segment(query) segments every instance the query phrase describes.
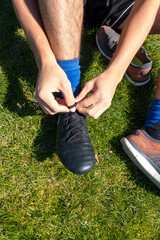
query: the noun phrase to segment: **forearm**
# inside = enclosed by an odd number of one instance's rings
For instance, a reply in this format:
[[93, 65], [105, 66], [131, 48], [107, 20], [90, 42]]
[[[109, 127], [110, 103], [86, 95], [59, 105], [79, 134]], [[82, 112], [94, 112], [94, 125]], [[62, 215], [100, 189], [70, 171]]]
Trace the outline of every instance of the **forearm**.
[[56, 60], [52, 51], [46, 35], [43, 29], [43, 25], [42, 24], [38, 6], [37, 0], [31, 0], [33, 1], [25, 0], [12, 0], [13, 5], [18, 19], [24, 30], [30, 43], [32, 49], [39, 69], [45, 64], [50, 63], [56, 63]]
[[138, 50], [143, 43], [147, 36], [153, 24], [156, 17], [157, 12], [160, 6], [160, 0], [136, 0], [134, 5], [128, 18], [125, 24], [121, 35], [120, 40], [113, 58], [112, 59], [108, 67], [107, 71], [110, 71], [116, 73], [118, 77], [117, 79], [117, 83], [120, 81], [124, 74], [128, 66], [132, 60]]

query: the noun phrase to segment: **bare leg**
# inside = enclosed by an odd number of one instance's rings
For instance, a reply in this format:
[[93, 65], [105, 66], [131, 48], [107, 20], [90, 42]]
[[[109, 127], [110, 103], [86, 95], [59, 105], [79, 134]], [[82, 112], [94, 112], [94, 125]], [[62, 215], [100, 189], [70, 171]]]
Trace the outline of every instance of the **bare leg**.
[[156, 89], [154, 97], [154, 99], [160, 99], [160, 71], [159, 69], [158, 79], [157, 80]]
[[150, 34], [160, 34], [160, 8], [159, 8], [155, 21], [152, 28], [150, 32]]
[[[70, 42], [67, 32], [71, 30], [76, 28], [75, 26], [71, 29], [67, 28], [67, 24], [65, 24], [66, 28], [66, 32], [64, 31], [64, 27], [62, 26], [63, 31], [61, 30], [59, 20], [59, 16], [54, 13], [55, 18], [51, 19], [54, 24], [56, 31], [55, 35], [60, 34], [62, 39], [61, 45], [57, 44], [58, 40], [54, 40], [52, 44], [51, 38], [45, 34], [48, 32], [55, 32], [47, 30], [50, 28], [44, 30], [43, 25], [47, 25], [48, 26], [48, 19], [46, 24], [44, 21], [42, 25], [43, 16], [41, 17], [38, 7], [38, 0], [12, 0], [12, 2], [19, 20], [24, 29], [33, 50], [37, 64], [39, 72], [35, 91], [34, 96], [45, 113], [50, 114], [55, 114], [61, 112], [68, 112], [77, 110], [74, 107], [70, 110], [67, 106], [75, 104], [75, 98], [74, 98], [70, 82], [67, 77], [63, 70], [58, 65], [56, 60], [58, 54], [57, 53], [56, 58], [52, 49], [54, 49], [56, 53], [62, 52], [63, 57], [63, 51], [65, 55], [66, 45], [72, 53], [72, 47], [75, 47], [77, 50], [77, 55], [79, 55], [79, 50], [75, 39], [74, 38], [75, 44]], [[50, 9], [56, 9], [59, 13], [60, 6], [52, 4], [54, 5], [48, 4], [53, 2], [57, 2], [55, 0], [50, 1], [40, 1], [40, 5], [43, 10], [43, 2], [45, 7], [47, 3], [49, 8], [46, 12], [42, 11], [44, 15], [48, 16], [47, 19], [49, 18], [50, 20]], [[62, 92], [64, 96], [67, 107], [62, 104], [57, 102], [52, 93], [54, 92]], [[61, 13], [61, 18], [69, 21], [68, 26], [72, 26], [69, 23], [74, 21], [69, 19], [73, 17], [67, 16], [66, 17], [67, 9], [71, 9], [65, 5], [66, 3], [71, 1], [65, 1], [59, 0], [60, 3], [65, 2], [64, 3], [65, 13]], [[77, 30], [77, 35], [75, 34], [76, 40], [78, 34], [80, 40], [81, 30], [81, 24], [79, 20], [79, 30]], [[72, 59], [73, 54], [68, 54]], [[57, 49], [60, 45], [61, 49]], [[80, 2], [76, 0], [77, 4]], [[64, 47], [64, 52], [63, 49], [63, 45]], [[76, 54], [73, 56], [76, 57]], [[63, 20], [61, 23], [65, 21]], [[83, 16], [83, 9], [82, 14]], [[48, 38], [50, 41], [49, 43]], [[80, 42], [79, 47], [80, 49]]]
[[82, 25], [83, 17], [83, 0], [58, 0], [60, 1], [54, 0], [38, 0], [40, 10], [42, 18], [43, 23], [49, 40], [52, 50], [57, 60], [67, 60], [77, 58], [79, 57], [81, 38]]

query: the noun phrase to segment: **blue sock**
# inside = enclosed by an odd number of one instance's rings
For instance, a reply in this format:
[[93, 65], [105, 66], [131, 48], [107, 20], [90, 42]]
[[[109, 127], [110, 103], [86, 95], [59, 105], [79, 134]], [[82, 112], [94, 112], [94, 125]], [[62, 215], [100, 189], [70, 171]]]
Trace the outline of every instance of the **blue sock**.
[[146, 122], [144, 126], [145, 127], [148, 134], [152, 137], [160, 140], [160, 99], [155, 99], [153, 100], [148, 113]]
[[58, 60], [57, 62], [62, 69], [63, 69], [67, 76], [69, 81], [71, 82], [72, 90], [74, 94], [75, 97], [79, 94], [80, 90], [80, 71], [79, 58], [71, 60]]
[[147, 127], [149, 127], [156, 124], [156, 123], [160, 121], [160, 99], [153, 99], [153, 100], [148, 113], [146, 122], [144, 126]]

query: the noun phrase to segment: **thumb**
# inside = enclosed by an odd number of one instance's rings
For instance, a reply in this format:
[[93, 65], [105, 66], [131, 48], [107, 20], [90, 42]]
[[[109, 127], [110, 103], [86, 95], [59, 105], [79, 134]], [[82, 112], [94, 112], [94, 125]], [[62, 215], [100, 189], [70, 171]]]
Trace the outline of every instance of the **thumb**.
[[78, 102], [85, 98], [92, 90], [93, 87], [91, 83], [89, 82], [87, 83], [86, 83], [84, 87], [77, 97], [76, 97], [75, 101]]
[[66, 104], [70, 110], [71, 112], [75, 112], [76, 110], [75, 97], [74, 97], [70, 82], [68, 84], [67, 82], [62, 90], [62, 92], [64, 96]]

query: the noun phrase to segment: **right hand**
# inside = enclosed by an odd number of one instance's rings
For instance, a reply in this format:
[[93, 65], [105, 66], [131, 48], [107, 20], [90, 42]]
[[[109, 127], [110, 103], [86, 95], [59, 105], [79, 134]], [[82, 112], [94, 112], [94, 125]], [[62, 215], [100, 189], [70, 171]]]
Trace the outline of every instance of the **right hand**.
[[[70, 106], [75, 103], [75, 99], [72, 91], [71, 84], [66, 75], [64, 71], [60, 68], [58, 64], [47, 64], [40, 69], [37, 81], [36, 88], [34, 93], [34, 97], [37, 101], [42, 109], [46, 114], [50, 114], [53, 115], [60, 112], [70, 112], [70, 111], [74, 112], [77, 110], [74, 108], [70, 109], [66, 106]], [[64, 96], [64, 101], [60, 101], [59, 99], [55, 99], [53, 95], [54, 92], [62, 92]]]
[[[96, 119], [106, 110], [111, 106], [112, 99], [115, 93], [117, 85], [120, 82], [121, 78], [117, 76], [116, 72], [109, 71], [107, 68], [104, 72], [87, 82], [82, 90], [76, 98], [77, 105], [76, 107], [79, 112], [89, 117]], [[91, 94], [91, 95], [88, 94], [92, 93]]]

